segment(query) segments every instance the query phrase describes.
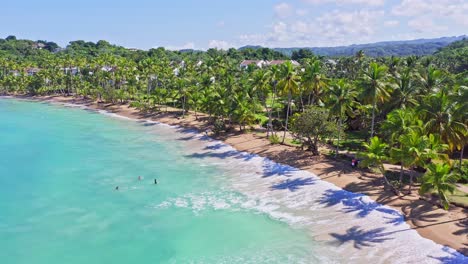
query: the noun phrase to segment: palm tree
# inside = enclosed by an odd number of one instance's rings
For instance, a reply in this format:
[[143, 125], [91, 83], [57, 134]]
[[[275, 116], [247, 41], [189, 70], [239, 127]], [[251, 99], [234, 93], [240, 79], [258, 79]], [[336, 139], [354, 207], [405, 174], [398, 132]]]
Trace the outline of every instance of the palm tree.
[[458, 106], [447, 93], [442, 90], [434, 94], [431, 94], [425, 97], [417, 109], [419, 111], [421, 119], [425, 122], [425, 128], [428, 133], [434, 133], [439, 134], [443, 142], [447, 143], [449, 145], [449, 149], [452, 150], [456, 147], [461, 145], [461, 142], [466, 142], [467, 125], [466, 123], [466, 111], [463, 115], [463, 111], [457, 110]]
[[415, 83], [415, 77], [414, 72], [410, 67], [405, 67], [404, 69], [398, 70], [392, 75], [391, 82], [394, 86], [395, 90], [392, 96], [392, 100], [391, 105], [395, 108], [402, 108], [411, 107], [417, 105], [418, 103], [415, 97], [418, 91], [417, 87]]
[[374, 62], [372, 62], [369, 66], [363, 73], [361, 82], [363, 86], [363, 94], [365, 98], [372, 103], [372, 110], [371, 133], [371, 137], [375, 136], [374, 135], [375, 117], [376, 106], [378, 101], [382, 102], [387, 99], [390, 95], [388, 90], [387, 77], [387, 67], [383, 65], [380, 65]]
[[410, 169], [410, 182], [408, 190], [408, 193], [411, 193], [414, 175], [413, 170], [419, 167], [425, 167], [427, 162], [433, 159], [437, 159], [448, 160], [447, 156], [443, 152], [447, 149], [447, 145], [441, 144], [439, 138], [430, 133], [429, 136], [423, 135], [419, 132], [411, 129], [407, 134], [401, 135], [399, 140], [400, 144], [400, 148], [392, 148], [393, 156], [398, 157], [402, 164], [402, 166]]
[[424, 94], [428, 94], [439, 91], [440, 88], [446, 78], [444, 72], [436, 68], [431, 64], [430, 64], [425, 68], [421, 68], [419, 71], [419, 80], [418, 82], [421, 88], [421, 92]]
[[423, 182], [419, 190], [420, 195], [422, 195], [433, 191], [437, 192], [438, 195], [442, 204], [446, 210], [449, 208], [449, 199], [447, 195], [449, 193], [453, 193], [456, 188], [455, 184], [458, 179], [457, 175], [450, 172], [452, 170], [448, 164], [437, 164], [431, 163], [427, 168], [427, 170], [422, 179]]
[[390, 154], [393, 161], [400, 164], [400, 175], [399, 182], [401, 187], [403, 176], [403, 171], [404, 167], [403, 160], [405, 158], [400, 151], [395, 151], [400, 148], [401, 148], [401, 144], [399, 140], [401, 136], [409, 133], [410, 131], [419, 129], [423, 127], [422, 121], [417, 118], [412, 108], [406, 108], [404, 109], [396, 109], [391, 112], [387, 115], [387, 119], [383, 123], [381, 127], [384, 135], [390, 138], [392, 147]]
[[321, 63], [318, 59], [314, 61], [308, 61], [305, 66], [304, 71], [301, 77], [301, 80], [306, 92], [309, 92], [307, 105], [321, 104], [321, 97], [328, 85], [328, 80], [322, 72]]
[[274, 102], [272, 100], [270, 107], [267, 101], [272, 91], [272, 72], [268, 70], [260, 69], [254, 71], [250, 80], [252, 84], [253, 91], [257, 93], [257, 97], [259, 98], [263, 105], [263, 106], [267, 112], [268, 117], [267, 132], [267, 137], [269, 137], [270, 133], [273, 133], [272, 122], [272, 110]]
[[388, 159], [387, 152], [389, 146], [376, 136], [375, 136], [370, 139], [370, 143], [363, 142], [363, 146], [366, 150], [366, 152], [359, 153], [357, 156], [363, 160], [359, 164], [360, 167], [377, 167], [382, 175], [387, 186], [389, 186], [393, 188], [387, 178], [385, 174], [384, 161]]
[[294, 94], [298, 93], [299, 89], [299, 82], [300, 78], [297, 74], [291, 62], [289, 61], [281, 65], [279, 75], [280, 73], [280, 79], [278, 83], [279, 88], [283, 94], [287, 94], [288, 97], [287, 108], [285, 126], [283, 135], [282, 144], [284, 143], [286, 135], [286, 131], [288, 130], [288, 124], [291, 105], [292, 97]]
[[347, 80], [343, 79], [336, 80], [338, 81], [333, 82], [328, 91], [329, 96], [328, 105], [330, 108], [330, 113], [338, 116], [339, 120], [338, 135], [338, 139], [335, 156], [337, 156], [339, 151], [340, 139], [342, 129], [343, 119], [346, 114], [351, 117], [354, 117], [353, 107], [357, 104], [356, 100], [355, 100], [358, 94], [355, 86], [351, 85]]
[[460, 152], [460, 159], [459, 157], [460, 166], [462, 166], [463, 155], [465, 146], [468, 144], [468, 115], [465, 113], [468, 113], [468, 86], [465, 85], [468, 83], [468, 76], [464, 76], [460, 74], [455, 87], [454, 93], [450, 95], [450, 100], [454, 101], [456, 105], [454, 107], [453, 113], [454, 119], [459, 121], [459, 122], [464, 124], [465, 129], [462, 130], [460, 140], [454, 144]]

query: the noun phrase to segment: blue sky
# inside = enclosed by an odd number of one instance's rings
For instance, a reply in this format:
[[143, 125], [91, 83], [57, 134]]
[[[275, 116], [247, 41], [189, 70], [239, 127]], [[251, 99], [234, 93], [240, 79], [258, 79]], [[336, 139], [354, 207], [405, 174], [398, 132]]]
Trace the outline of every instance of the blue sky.
[[282, 1], [262, 0], [187, 0], [183, 1], [133, 0], [88, 0], [72, 1], [44, 0], [38, 1], [34, 0], [10, 1], [1, 4], [0, 29], [0, 37], [4, 38], [9, 35], [15, 35], [19, 38], [48, 40], [58, 42], [62, 47], [72, 40], [96, 41], [102, 39], [127, 47], [146, 49], [162, 46], [172, 49], [186, 48], [205, 49], [214, 47], [218, 48], [239, 47], [247, 44], [274, 47], [329, 46], [365, 43], [380, 41], [438, 37], [468, 34], [468, 1], [464, 0], [299, 0]]

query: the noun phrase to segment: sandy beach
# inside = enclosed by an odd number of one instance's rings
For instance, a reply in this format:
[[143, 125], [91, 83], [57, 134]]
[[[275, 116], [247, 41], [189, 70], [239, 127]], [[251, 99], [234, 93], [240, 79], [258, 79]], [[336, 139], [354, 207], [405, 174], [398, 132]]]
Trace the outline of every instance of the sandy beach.
[[[253, 133], [242, 133], [235, 132], [228, 134], [224, 134], [215, 138], [223, 141], [238, 150], [266, 157], [276, 162], [289, 165], [299, 169], [309, 171], [322, 179], [348, 191], [364, 194], [379, 203], [393, 208], [405, 215], [405, 221], [422, 236], [439, 244], [448, 246], [468, 256], [468, 209], [452, 206], [448, 211], [443, 210], [424, 200], [420, 200], [415, 190], [412, 195], [396, 196], [391, 191], [383, 189], [381, 176], [359, 170], [354, 170], [346, 163], [321, 156], [317, 157], [293, 147], [282, 145], [271, 145], [268, 140]], [[20, 97], [19, 98], [50, 102], [64, 103], [84, 105], [93, 109], [100, 109], [131, 118], [155, 121], [171, 125], [176, 125], [204, 132], [210, 128], [206, 121], [208, 117], [198, 114], [198, 121], [192, 113], [181, 119], [179, 113], [171, 109], [167, 112], [155, 113], [143, 113], [124, 104], [104, 104], [95, 102], [91, 100], [69, 97], [52, 96], [46, 97]]]

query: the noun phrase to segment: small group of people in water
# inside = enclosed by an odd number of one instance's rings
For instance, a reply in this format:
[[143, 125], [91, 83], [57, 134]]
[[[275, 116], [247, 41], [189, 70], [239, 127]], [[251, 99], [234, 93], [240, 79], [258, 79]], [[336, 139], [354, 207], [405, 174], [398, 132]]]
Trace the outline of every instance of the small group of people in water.
[[[159, 183], [158, 182], [157, 179], [154, 179], [154, 183], [155, 185]], [[140, 176], [138, 176], [138, 181], [141, 181], [142, 179], [142, 177]], [[117, 186], [116, 185], [115, 190], [119, 190], [119, 186]]]

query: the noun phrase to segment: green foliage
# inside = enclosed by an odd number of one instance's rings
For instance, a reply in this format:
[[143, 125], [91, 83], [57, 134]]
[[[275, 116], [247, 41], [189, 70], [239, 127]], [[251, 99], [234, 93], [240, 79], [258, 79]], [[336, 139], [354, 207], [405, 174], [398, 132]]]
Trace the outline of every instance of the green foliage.
[[383, 164], [388, 158], [388, 144], [384, 143], [379, 137], [375, 136], [370, 139], [370, 143], [363, 143], [363, 146], [367, 151], [358, 153], [358, 158], [362, 159], [358, 166], [365, 168], [372, 167], [377, 167], [383, 176], [385, 174], [385, 170]]
[[328, 110], [323, 108], [317, 107], [311, 107], [306, 109], [303, 113], [297, 114], [293, 117], [292, 122], [291, 130], [294, 137], [301, 142], [303, 146], [305, 146], [316, 155], [319, 155], [319, 151], [318, 146], [319, 142], [323, 142], [329, 138], [333, 138], [337, 134], [338, 130], [337, 123], [331, 118]]
[[219, 135], [222, 132], [226, 131], [226, 126], [224, 120], [220, 119], [216, 119], [213, 124], [213, 132], [215, 135]]
[[420, 188], [419, 191], [421, 195], [426, 193], [430, 191], [435, 191], [438, 195], [440, 199], [442, 204], [446, 210], [449, 208], [449, 204], [450, 202], [448, 196], [449, 193], [454, 193], [456, 187], [454, 183], [458, 180], [458, 175], [451, 173], [451, 167], [447, 164], [433, 164], [433, 163], [427, 166], [427, 171], [423, 177], [423, 183]]
[[268, 138], [271, 144], [279, 144], [281, 141], [279, 136], [275, 134], [273, 134], [268, 137]]
[[309, 49], [300, 49], [298, 50], [294, 50], [291, 55], [291, 57], [293, 60], [297, 60], [299, 61], [307, 58], [311, 58], [315, 56], [314, 55], [313, 52]]
[[466, 160], [464, 160], [461, 164], [458, 162], [454, 165], [452, 169], [452, 173], [453, 173], [459, 176], [459, 177], [462, 181], [462, 183], [468, 183], [468, 161]]
[[468, 70], [468, 39], [464, 39], [459, 41], [454, 42], [436, 52], [435, 57], [436, 63], [440, 66], [446, 68], [450, 71], [455, 73], [459, 73], [464, 72]]

